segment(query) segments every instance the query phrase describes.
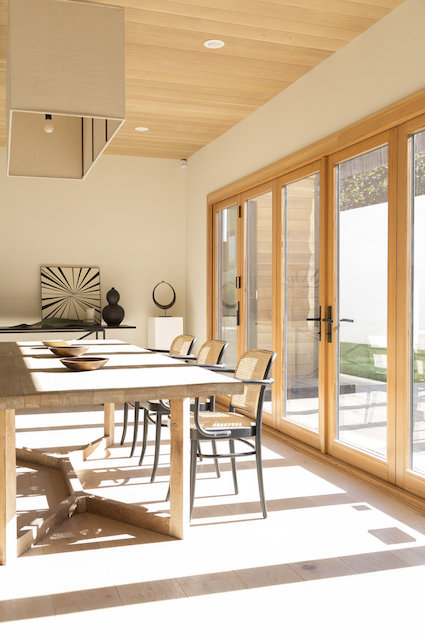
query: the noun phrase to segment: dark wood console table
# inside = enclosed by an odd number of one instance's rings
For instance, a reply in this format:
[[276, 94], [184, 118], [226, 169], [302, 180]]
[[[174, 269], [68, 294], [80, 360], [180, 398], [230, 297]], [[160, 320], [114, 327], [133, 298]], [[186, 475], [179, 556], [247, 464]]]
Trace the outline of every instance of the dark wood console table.
[[80, 340], [94, 334], [97, 340], [99, 333], [103, 335], [103, 339], [106, 339], [106, 330], [135, 329], [135, 326], [121, 324], [118, 326], [110, 326], [106, 324], [87, 324], [56, 327], [49, 326], [45, 327], [26, 327], [22, 326], [0, 327], [0, 334], [23, 334], [28, 335], [40, 333], [71, 333], [69, 332], [86, 333], [77, 339]]

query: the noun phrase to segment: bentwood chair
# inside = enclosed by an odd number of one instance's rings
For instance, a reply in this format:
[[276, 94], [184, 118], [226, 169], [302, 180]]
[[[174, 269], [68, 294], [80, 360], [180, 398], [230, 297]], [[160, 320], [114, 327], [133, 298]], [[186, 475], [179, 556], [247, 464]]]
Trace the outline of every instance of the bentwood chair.
[[[153, 349], [148, 349], [152, 352], [167, 354], [173, 358], [186, 360], [195, 359], [197, 358], [192, 354], [192, 350], [197, 338], [192, 335], [187, 335], [183, 334], [176, 337], [172, 342], [169, 350]], [[135, 404], [135, 436], [133, 436], [133, 442], [130, 454], [131, 458], [135, 450], [137, 439], [137, 432], [139, 409], [139, 405], [137, 401]], [[125, 440], [128, 424], [128, 403], [124, 403], [124, 407], [123, 430], [120, 445], [123, 445]]]
[[[200, 412], [200, 399], [196, 398], [191, 428], [191, 482], [190, 506], [192, 513], [195, 491], [197, 458], [210, 458], [215, 460], [229, 457], [231, 461], [234, 490], [237, 495], [238, 487], [236, 469], [236, 458], [255, 455], [260, 498], [263, 517], [267, 518], [267, 510], [264, 491], [261, 448], [262, 418], [265, 391], [274, 381], [270, 376], [271, 367], [276, 357], [275, 352], [259, 349], [253, 349], [245, 352], [240, 359], [235, 370], [235, 378], [246, 383], [243, 394], [232, 395], [229, 411], [212, 411]], [[208, 440], [212, 441], [229, 440], [229, 452], [224, 452], [208, 454], [200, 453], [199, 442]], [[242, 451], [235, 452], [235, 441], [240, 447], [244, 446]]]
[[[134, 438], [133, 445], [135, 446], [137, 438], [137, 423], [140, 406], [144, 411], [144, 423], [142, 448], [139, 463], [140, 466], [143, 461], [146, 449], [148, 420], [151, 414], [155, 414], [156, 420], [155, 444], [153, 470], [151, 476], [151, 483], [155, 480], [159, 459], [162, 419], [170, 416], [170, 407], [168, 403], [164, 401], [145, 401], [135, 405], [135, 417]], [[228, 346], [227, 342], [219, 340], [208, 340], [200, 348], [197, 358], [193, 365], [219, 371], [224, 367], [221, 363], [225, 351]], [[202, 403], [200, 409], [205, 410], [215, 410], [215, 397], [213, 396]], [[220, 476], [217, 459], [215, 463], [217, 475]], [[216, 451], [215, 442], [213, 442], [214, 451]]]

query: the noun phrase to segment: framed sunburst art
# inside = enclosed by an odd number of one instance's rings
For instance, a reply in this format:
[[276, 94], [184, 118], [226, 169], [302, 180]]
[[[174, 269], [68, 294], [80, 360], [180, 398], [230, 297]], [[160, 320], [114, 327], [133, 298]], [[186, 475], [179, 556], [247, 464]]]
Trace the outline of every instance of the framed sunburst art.
[[100, 304], [100, 272], [98, 267], [84, 266], [41, 266], [41, 319], [56, 318], [86, 321], [88, 316], [94, 316], [95, 323], [101, 323]]

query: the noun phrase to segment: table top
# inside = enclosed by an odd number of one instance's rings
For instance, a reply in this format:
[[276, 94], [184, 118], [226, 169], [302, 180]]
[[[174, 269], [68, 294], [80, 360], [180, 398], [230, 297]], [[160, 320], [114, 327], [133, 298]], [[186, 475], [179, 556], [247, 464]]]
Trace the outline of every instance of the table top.
[[50, 326], [44, 327], [34, 327], [30, 325], [26, 326], [23, 323], [21, 327], [17, 326], [6, 326], [0, 327], [0, 334], [13, 334], [36, 333], [48, 333], [71, 332], [83, 332], [87, 333], [92, 332], [101, 332], [105, 330], [128, 329], [135, 329], [136, 326], [121, 324], [117, 326], [112, 326], [105, 324], [92, 324], [86, 323], [79, 326], [74, 325], [59, 327], [54, 327]]
[[95, 371], [75, 372], [65, 367], [42, 342], [10, 342], [0, 343], [0, 409], [56, 407], [66, 407], [78, 405], [98, 405], [104, 403], [119, 403], [158, 399], [166, 399], [226, 394], [241, 392], [243, 388], [242, 383], [226, 376], [182, 362], [118, 340], [86, 340], [83, 344], [89, 348], [84, 356], [106, 356], [109, 360], [105, 366]]

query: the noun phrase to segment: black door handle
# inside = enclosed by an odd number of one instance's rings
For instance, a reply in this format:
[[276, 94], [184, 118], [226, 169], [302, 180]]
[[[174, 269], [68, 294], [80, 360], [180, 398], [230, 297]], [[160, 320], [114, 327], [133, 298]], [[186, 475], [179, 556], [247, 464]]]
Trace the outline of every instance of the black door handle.
[[321, 306], [319, 306], [319, 316], [317, 317], [310, 318], [306, 318], [306, 321], [312, 321], [319, 322], [319, 329], [317, 333], [319, 338], [319, 341], [321, 341], [322, 332], [321, 321]]
[[327, 339], [328, 343], [332, 343], [332, 325], [333, 321], [332, 316], [332, 307], [328, 305], [327, 310], [327, 317], [323, 318], [322, 321], [326, 323], [327, 323], [327, 330], [326, 335], [327, 333]]
[[346, 318], [342, 318], [338, 321], [343, 322], [347, 322], [354, 323], [354, 321], [355, 320]]

